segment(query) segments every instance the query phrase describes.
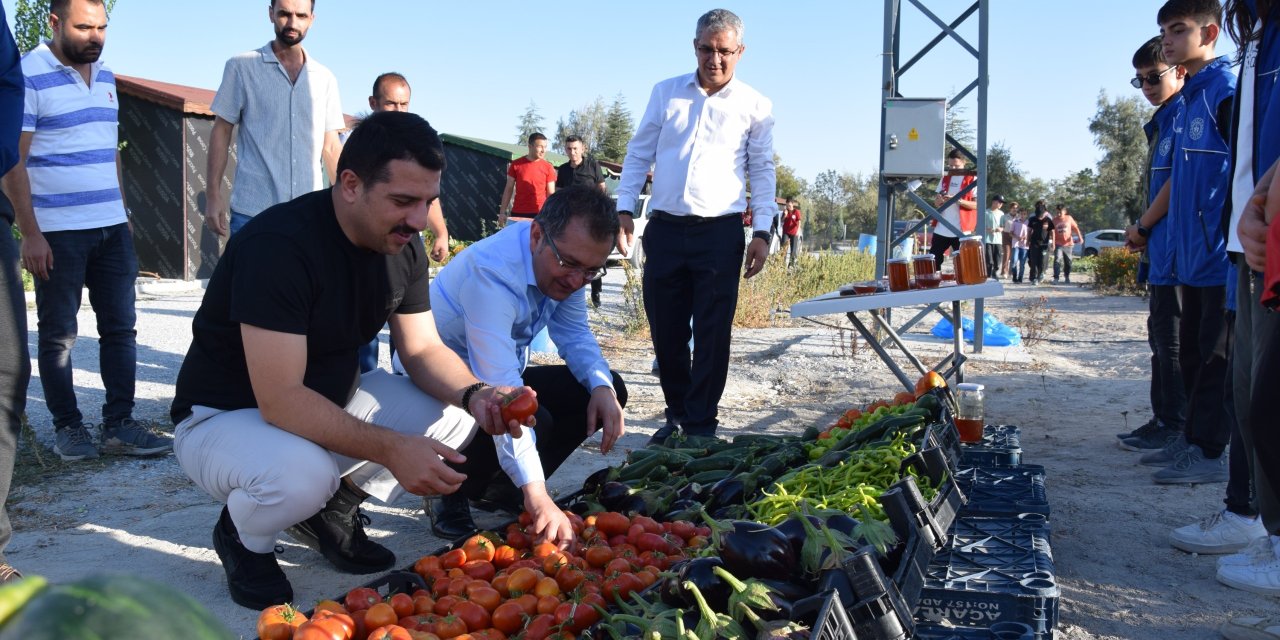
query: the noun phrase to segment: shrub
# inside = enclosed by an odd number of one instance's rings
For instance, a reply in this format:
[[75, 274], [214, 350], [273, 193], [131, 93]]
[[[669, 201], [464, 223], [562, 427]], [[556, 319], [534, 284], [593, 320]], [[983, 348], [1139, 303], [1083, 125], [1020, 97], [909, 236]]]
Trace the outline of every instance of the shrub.
[[1137, 283], [1137, 274], [1140, 254], [1116, 247], [1102, 249], [1093, 264], [1093, 288], [1105, 293], [1119, 295], [1143, 295], [1146, 288]]
[[801, 254], [793, 267], [786, 267], [782, 253], [771, 255], [763, 271], [751, 279], [740, 282], [738, 303], [734, 321], [734, 327], [747, 328], [770, 326], [775, 311], [786, 308], [799, 301], [836, 290], [839, 286], [853, 281], [873, 279], [875, 255], [853, 252], [840, 254], [826, 253]]

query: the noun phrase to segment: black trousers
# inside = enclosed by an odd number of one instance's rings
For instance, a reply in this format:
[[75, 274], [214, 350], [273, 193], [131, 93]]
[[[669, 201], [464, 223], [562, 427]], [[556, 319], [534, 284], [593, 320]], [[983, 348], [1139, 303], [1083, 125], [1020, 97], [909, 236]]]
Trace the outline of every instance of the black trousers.
[[1208, 458], [1218, 457], [1229, 442], [1231, 429], [1224, 407], [1227, 388], [1224, 380], [1228, 374], [1227, 359], [1231, 344], [1231, 333], [1227, 326], [1225, 310], [1225, 286], [1205, 287], [1182, 286], [1182, 315], [1180, 331], [1180, 357], [1184, 382], [1187, 390], [1187, 412], [1186, 433], [1188, 442], [1201, 447]]
[[984, 244], [986, 264], [989, 277], [998, 279], [1003, 261], [1003, 252], [1005, 248], [1001, 243], [989, 243]]
[[0, 288], [3, 292], [3, 301], [0, 305], [0, 562], [4, 562], [3, 551], [11, 538], [12, 526], [4, 508], [10, 488], [22, 416], [25, 410], [27, 390], [31, 372], [27, 336], [27, 311], [19, 268], [19, 252], [9, 224], [3, 222], [0, 226]]
[[[539, 404], [534, 431], [537, 439], [536, 446], [545, 476], [549, 478], [588, 436], [586, 409], [591, 395], [565, 365], [528, 367], [523, 374], [524, 383], [535, 390]], [[493, 438], [482, 433], [478, 433], [461, 451], [468, 459], [461, 464], [450, 466], [468, 476], [459, 489], [458, 494], [474, 499], [482, 497], [493, 484], [493, 490], [503, 493], [515, 492], [516, 488], [500, 467]], [[612, 372], [615, 391], [620, 404], [625, 407], [628, 395], [624, 382], [616, 372]]]
[[1152, 349], [1152, 384], [1151, 397], [1153, 412], [1158, 421], [1168, 428], [1180, 431], [1184, 430], [1186, 422], [1187, 391], [1182, 367], [1179, 329], [1181, 325], [1182, 305], [1180, 288], [1172, 285], [1149, 285], [1149, 312], [1148, 321], [1149, 343]]
[[[667, 423], [681, 425], [689, 434], [713, 434], [718, 426], [718, 404], [726, 383], [729, 362], [733, 322], [746, 242], [738, 214], [714, 218], [672, 218], [659, 214], [648, 223], [643, 240], [647, 260], [643, 274], [643, 296], [665, 401]], [[694, 338], [692, 361], [688, 342], [691, 334]]]
[[[1242, 434], [1242, 425], [1235, 409], [1233, 376], [1235, 352], [1235, 343], [1233, 339], [1232, 351], [1228, 353], [1228, 370], [1225, 381], [1224, 411], [1231, 427], [1228, 466], [1228, 479], [1224, 501], [1227, 510], [1241, 516], [1252, 517], [1258, 515], [1253, 490], [1251, 454], [1244, 444]], [[1236, 321], [1236, 312], [1227, 310], [1228, 330], [1233, 332]]]
[[932, 234], [929, 252], [934, 256], [937, 268], [941, 270], [947, 249], [951, 249], [954, 254], [959, 248], [959, 238], [950, 236], [940, 235], [936, 231]]
[[1028, 250], [1028, 261], [1030, 268], [1029, 278], [1031, 282], [1037, 282], [1043, 279], [1045, 263], [1045, 258], [1047, 247], [1031, 245]]
[[[1280, 421], [1275, 410], [1276, 396], [1275, 376], [1280, 374], [1280, 314], [1263, 308], [1258, 302], [1262, 288], [1262, 277], [1252, 273], [1241, 258], [1237, 294], [1237, 317], [1232, 376], [1235, 406], [1240, 423], [1240, 439], [1251, 467], [1256, 508], [1269, 535], [1280, 535]], [[1234, 455], [1229, 463], [1235, 464]]]

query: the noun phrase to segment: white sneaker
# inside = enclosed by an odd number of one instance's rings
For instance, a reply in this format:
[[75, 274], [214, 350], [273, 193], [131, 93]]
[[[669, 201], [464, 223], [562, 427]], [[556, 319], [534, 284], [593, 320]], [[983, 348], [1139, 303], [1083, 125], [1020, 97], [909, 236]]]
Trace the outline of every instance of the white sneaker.
[[1280, 616], [1265, 618], [1254, 616], [1248, 616], [1234, 619], [1226, 623], [1220, 628], [1220, 632], [1226, 640], [1280, 640]]
[[1269, 535], [1260, 535], [1238, 552], [1218, 558], [1216, 565], [1220, 568], [1224, 566], [1243, 566], [1262, 563], [1266, 561], [1273, 553], [1271, 539]]
[[1176, 548], [1190, 553], [1211, 554], [1225, 554], [1232, 553], [1244, 548], [1253, 540], [1261, 536], [1266, 537], [1266, 530], [1258, 517], [1247, 518], [1226, 510], [1222, 510], [1196, 523], [1173, 530], [1170, 535], [1170, 543]]
[[1257, 564], [1245, 565], [1231, 565], [1220, 567], [1217, 572], [1216, 578], [1224, 584], [1231, 587], [1267, 596], [1280, 597], [1280, 553], [1277, 553], [1277, 547], [1280, 547], [1280, 536], [1271, 536], [1271, 543], [1272, 548], [1270, 557]]

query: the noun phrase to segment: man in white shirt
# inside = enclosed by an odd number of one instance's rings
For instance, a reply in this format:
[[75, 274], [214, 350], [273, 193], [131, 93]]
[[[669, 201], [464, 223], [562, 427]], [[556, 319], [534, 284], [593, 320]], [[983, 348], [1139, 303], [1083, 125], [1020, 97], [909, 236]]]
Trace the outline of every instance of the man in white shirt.
[[[744, 252], [746, 256], [745, 277], [750, 278], [763, 268], [770, 242], [769, 228], [776, 216], [771, 101], [733, 75], [744, 50], [742, 19], [727, 10], [715, 9], [699, 17], [693, 45], [698, 64], [696, 71], [655, 84], [637, 132], [630, 142], [617, 195], [621, 229], [619, 248], [628, 253], [634, 230], [632, 214], [649, 170], [653, 166], [652, 213], [644, 238], [647, 261], [643, 274], [644, 300], [666, 405], [666, 424], [653, 435], [655, 441], [664, 439], [682, 428], [686, 434], [714, 435], [718, 425], [717, 408], [727, 377], [733, 319]], [[751, 226], [755, 230], [748, 247], [741, 229], [741, 215], [747, 208], [746, 184], [749, 178], [755, 203]], [[695, 338], [692, 364], [688, 342], [691, 335]]]
[[[262, 48], [235, 56], [226, 63], [222, 82], [210, 108], [216, 115], [207, 161], [206, 224], [218, 236], [229, 236], [266, 208], [322, 188], [321, 162], [332, 185], [341, 146], [337, 133], [345, 127], [335, 75], [307, 53], [301, 45], [314, 19], [314, 0], [272, 0], [269, 12], [276, 38]], [[223, 181], [229, 154], [232, 131], [238, 125], [235, 185], [228, 203]]]

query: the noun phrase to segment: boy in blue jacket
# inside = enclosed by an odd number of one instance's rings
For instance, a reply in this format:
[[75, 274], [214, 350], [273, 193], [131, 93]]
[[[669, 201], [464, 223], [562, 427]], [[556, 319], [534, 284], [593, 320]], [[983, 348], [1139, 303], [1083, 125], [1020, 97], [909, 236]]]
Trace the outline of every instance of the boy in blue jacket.
[[1187, 396], [1187, 417], [1184, 432], [1145, 462], [1169, 464], [1152, 475], [1161, 484], [1227, 482], [1227, 460], [1223, 454], [1231, 436], [1230, 416], [1226, 411], [1226, 381], [1230, 334], [1225, 311], [1227, 260], [1224, 238], [1219, 231], [1229, 182], [1229, 138], [1235, 78], [1225, 57], [1215, 57], [1214, 48], [1221, 29], [1222, 8], [1218, 0], [1168, 0], [1157, 15], [1166, 63], [1184, 66], [1188, 75], [1173, 117], [1173, 157], [1170, 178], [1135, 227], [1139, 245], [1145, 239], [1150, 259], [1149, 283], [1159, 286], [1174, 286], [1180, 298], [1179, 358]]

